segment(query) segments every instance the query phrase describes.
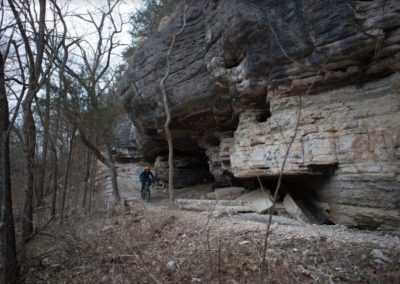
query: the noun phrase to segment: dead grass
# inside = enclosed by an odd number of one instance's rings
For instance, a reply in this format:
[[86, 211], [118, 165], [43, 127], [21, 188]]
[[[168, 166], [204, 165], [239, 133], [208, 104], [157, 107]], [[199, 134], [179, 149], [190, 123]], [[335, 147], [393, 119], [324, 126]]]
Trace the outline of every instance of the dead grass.
[[[29, 245], [29, 271], [24, 277], [26, 283], [259, 283], [264, 233], [259, 230], [250, 230], [229, 224], [221, 225], [230, 219], [211, 220], [204, 214], [197, 213], [196, 218], [188, 218], [182, 211], [168, 210], [164, 207], [150, 208], [139, 206], [137, 210], [125, 211], [111, 215], [103, 213], [84, 218], [75, 217], [60, 225], [51, 225], [44, 233], [37, 236]], [[272, 232], [271, 243], [267, 252], [267, 271], [264, 283], [334, 283], [338, 282], [355, 283], [399, 283], [400, 279], [399, 265], [400, 249], [382, 251], [394, 261], [387, 264], [377, 264], [369, 253], [375, 246], [369, 243], [332, 242], [323, 237], [299, 238], [286, 239]]]

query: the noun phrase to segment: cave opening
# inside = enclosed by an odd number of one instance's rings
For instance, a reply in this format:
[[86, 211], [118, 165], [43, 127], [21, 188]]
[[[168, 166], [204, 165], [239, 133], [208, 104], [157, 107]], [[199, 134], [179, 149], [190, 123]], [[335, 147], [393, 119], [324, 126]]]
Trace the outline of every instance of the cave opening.
[[[284, 175], [282, 178], [281, 185], [277, 197], [277, 202], [274, 214], [282, 215], [288, 217], [293, 217], [287, 210], [286, 206], [288, 206], [285, 200], [288, 194], [309, 221], [310, 223], [330, 225], [334, 225], [334, 222], [329, 218], [330, 208], [328, 204], [320, 200], [320, 192], [323, 188], [325, 184], [330, 179], [330, 174], [311, 175], [303, 174], [301, 175]], [[260, 181], [264, 190], [268, 191], [272, 200], [274, 195], [278, 180], [277, 176], [269, 177], [260, 177], [259, 181], [257, 178], [240, 180], [237, 184], [244, 186], [249, 190], [260, 189]]]
[[256, 117], [256, 121], [260, 123], [263, 122], [265, 122], [271, 117], [270, 104], [271, 103], [263, 101], [263, 104], [264, 106], [259, 113], [257, 113]]
[[330, 225], [334, 224], [329, 218], [330, 209], [328, 204], [321, 201], [320, 196], [321, 191], [324, 189], [324, 185], [330, 178], [331, 169], [329, 166], [320, 170], [325, 174], [313, 175], [295, 175], [286, 177], [283, 184], [283, 188], [281, 196], [279, 197], [284, 198], [283, 194], [289, 194], [297, 204], [304, 212], [304, 213], [313, 223]]
[[[176, 151], [174, 155], [174, 188], [182, 188], [194, 186], [196, 185], [210, 183], [214, 181], [213, 176], [209, 173], [208, 159], [203, 151], [194, 152], [196, 153], [191, 153]], [[154, 168], [156, 176], [162, 181], [167, 182], [168, 180], [168, 153], [161, 153], [156, 159], [154, 163]]]
[[[203, 138], [202, 144], [213, 147], [219, 146], [220, 142], [220, 141], [216, 136], [212, 135], [208, 135], [204, 137]], [[203, 151], [204, 153], [204, 150]]]

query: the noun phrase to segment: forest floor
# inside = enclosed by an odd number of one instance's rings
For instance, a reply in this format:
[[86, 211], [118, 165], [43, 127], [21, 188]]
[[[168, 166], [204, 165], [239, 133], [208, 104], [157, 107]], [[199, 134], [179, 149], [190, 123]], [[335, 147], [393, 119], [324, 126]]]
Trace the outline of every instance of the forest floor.
[[151, 203], [144, 203], [139, 200], [115, 212], [99, 212], [88, 216], [70, 217], [61, 224], [57, 223], [50, 224], [29, 243], [27, 269], [24, 277], [25, 283], [261, 283], [261, 277], [265, 283], [400, 283], [400, 237], [384, 232], [350, 229], [343, 226], [313, 225], [287, 225], [273, 224], [266, 251], [266, 265], [261, 273], [261, 265], [266, 228], [266, 224], [241, 219], [234, 215], [214, 217], [212, 212], [201, 212], [185, 211], [168, 207], [166, 193], [154, 192]]

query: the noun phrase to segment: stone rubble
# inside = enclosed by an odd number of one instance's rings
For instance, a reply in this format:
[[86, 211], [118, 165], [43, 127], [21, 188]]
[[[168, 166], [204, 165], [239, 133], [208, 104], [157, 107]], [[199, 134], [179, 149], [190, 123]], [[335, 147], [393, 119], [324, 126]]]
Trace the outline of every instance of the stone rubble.
[[392, 260], [386, 256], [385, 256], [381, 250], [377, 249], [373, 249], [371, 252], [371, 254], [375, 259], [380, 261], [384, 263], [392, 262]]

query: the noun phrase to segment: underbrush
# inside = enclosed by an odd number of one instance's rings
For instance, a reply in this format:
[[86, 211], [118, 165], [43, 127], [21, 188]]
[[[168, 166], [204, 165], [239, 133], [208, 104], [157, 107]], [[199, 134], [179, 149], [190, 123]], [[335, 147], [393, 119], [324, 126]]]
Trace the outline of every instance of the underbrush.
[[[140, 205], [140, 208], [112, 215], [99, 214], [83, 218], [70, 218], [62, 224], [53, 224], [46, 231], [39, 234], [29, 245], [28, 266], [30, 267], [24, 278], [27, 283], [260, 283], [261, 277], [262, 248], [264, 241], [264, 233], [258, 230], [241, 230], [227, 223], [225, 228], [206, 217], [197, 219], [184, 218], [182, 211], [167, 210], [163, 208], [146, 208]], [[378, 265], [370, 255], [370, 251], [374, 248], [372, 244], [362, 244], [330, 242], [323, 237], [301, 238], [284, 238], [277, 236], [272, 232], [270, 243], [267, 250], [267, 265], [264, 270], [263, 277], [264, 283], [289, 283], [298, 282], [315, 283], [352, 282], [399, 283], [400, 275], [398, 268], [400, 256], [399, 250], [384, 252], [395, 262]]]

